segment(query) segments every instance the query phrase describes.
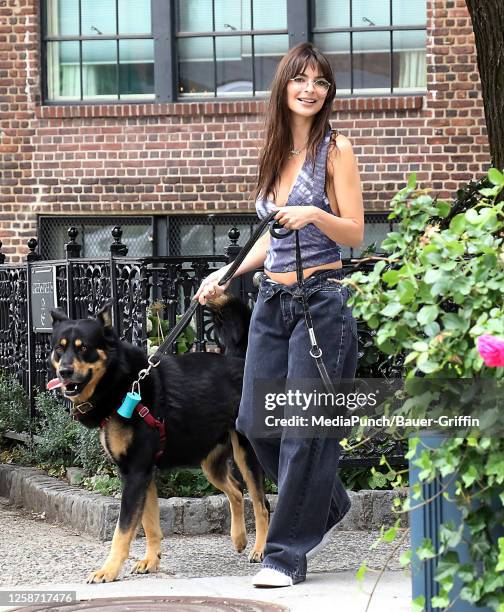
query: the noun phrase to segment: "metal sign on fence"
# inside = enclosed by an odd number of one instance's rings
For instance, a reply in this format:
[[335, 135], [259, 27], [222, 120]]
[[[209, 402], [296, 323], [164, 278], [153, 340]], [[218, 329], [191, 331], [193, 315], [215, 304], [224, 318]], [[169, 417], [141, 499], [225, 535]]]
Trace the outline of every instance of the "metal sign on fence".
[[33, 332], [52, 332], [52, 323], [50, 313], [51, 309], [57, 308], [56, 266], [57, 265], [31, 265], [31, 312], [33, 328]]

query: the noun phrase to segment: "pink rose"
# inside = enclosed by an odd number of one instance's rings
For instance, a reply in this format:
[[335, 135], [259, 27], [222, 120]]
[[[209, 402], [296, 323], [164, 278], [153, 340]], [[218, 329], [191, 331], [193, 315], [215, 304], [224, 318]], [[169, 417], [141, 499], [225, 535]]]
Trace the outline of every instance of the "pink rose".
[[477, 338], [477, 348], [486, 365], [490, 367], [504, 367], [504, 341], [489, 334], [485, 334]]

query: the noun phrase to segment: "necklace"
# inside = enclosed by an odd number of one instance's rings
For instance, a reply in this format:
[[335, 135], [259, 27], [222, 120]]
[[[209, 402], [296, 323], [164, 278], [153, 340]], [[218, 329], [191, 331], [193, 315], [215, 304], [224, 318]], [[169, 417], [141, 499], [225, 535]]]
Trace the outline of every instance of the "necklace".
[[300, 155], [302, 151], [306, 148], [306, 143], [302, 148], [296, 149], [294, 148], [290, 150], [289, 155], [289, 159], [291, 159], [296, 156]]

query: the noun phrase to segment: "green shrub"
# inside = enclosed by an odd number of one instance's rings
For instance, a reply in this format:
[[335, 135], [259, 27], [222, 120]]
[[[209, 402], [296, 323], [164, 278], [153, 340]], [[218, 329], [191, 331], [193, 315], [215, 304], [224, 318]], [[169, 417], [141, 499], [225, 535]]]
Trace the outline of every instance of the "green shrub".
[[[493, 167], [487, 175], [491, 186], [482, 189], [472, 208], [453, 215], [449, 204], [433, 199], [426, 190], [417, 190], [414, 174], [394, 199], [392, 217], [400, 218], [399, 227], [381, 244], [389, 258], [377, 263], [370, 274], [355, 273], [350, 280], [356, 290], [351, 302], [355, 315], [377, 330], [375, 341], [380, 350], [390, 355], [404, 354], [405, 378], [415, 383], [431, 379], [470, 379], [491, 378], [500, 383], [504, 382], [504, 368], [488, 368], [477, 351], [476, 338], [485, 333], [504, 337], [504, 205], [499, 199], [504, 189], [504, 175]], [[504, 537], [495, 542], [492, 535], [502, 526], [504, 519], [504, 440], [498, 436], [448, 437], [439, 449], [424, 448], [415, 464], [420, 467], [419, 480], [413, 487], [411, 498], [416, 508], [433, 500], [422, 499], [422, 487], [441, 477], [452, 479], [455, 486], [454, 500], [461, 513], [463, 525], [444, 523], [439, 526], [440, 542], [436, 545], [428, 537], [415, 553], [420, 560], [435, 559], [437, 567], [434, 578], [439, 585], [439, 592], [428, 604], [428, 608], [447, 609], [452, 607], [454, 581], [457, 576], [462, 584], [460, 599], [481, 607], [504, 611]], [[437, 396], [426, 393], [408, 400], [416, 418], [424, 417]], [[454, 547], [460, 544], [464, 525], [468, 530], [470, 563], [462, 563]], [[392, 542], [398, 533], [398, 523], [381, 535], [381, 542]], [[484, 414], [500, 424], [502, 416], [492, 404]], [[412, 458], [421, 439], [413, 437], [407, 457]], [[410, 498], [403, 502], [396, 500], [401, 512], [409, 512]], [[427, 602], [419, 598], [413, 602], [419, 611]], [[497, 509], [492, 506], [494, 499], [502, 502]], [[357, 575], [364, 576], [365, 565]]]
[[8, 430], [12, 430], [21, 433], [29, 430], [29, 406], [28, 399], [24, 390], [17, 378], [0, 373], [0, 433]]

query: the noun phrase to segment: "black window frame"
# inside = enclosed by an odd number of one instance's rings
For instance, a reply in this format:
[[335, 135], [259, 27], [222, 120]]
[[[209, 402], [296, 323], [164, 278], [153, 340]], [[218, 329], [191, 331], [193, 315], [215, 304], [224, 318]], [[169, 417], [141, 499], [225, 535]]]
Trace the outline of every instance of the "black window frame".
[[[67, 230], [73, 226], [79, 227], [79, 223], [91, 220], [96, 223], [102, 221], [104, 225], [113, 226], [123, 226], [126, 218], [131, 224], [150, 225], [150, 234], [152, 241], [152, 255], [135, 255], [135, 257], [182, 256], [176, 247], [180, 244], [180, 227], [191, 223], [205, 225], [213, 225], [213, 241], [215, 247], [215, 229], [217, 225], [222, 226], [224, 217], [229, 221], [225, 224], [229, 230], [233, 227], [233, 219], [239, 225], [250, 225], [250, 235], [260, 221], [253, 211], [234, 213], [230, 211], [224, 211], [219, 213], [199, 213], [148, 215], [117, 215], [105, 214], [97, 216], [87, 215], [61, 215], [43, 214], [37, 215], [37, 234], [39, 238], [39, 252], [45, 254], [47, 235], [55, 221], [60, 227], [65, 220]], [[388, 231], [393, 231], [396, 220], [386, 220], [391, 211], [365, 211], [365, 227], [374, 224], [388, 224]], [[355, 249], [351, 247], [342, 248], [353, 259]], [[242, 235], [238, 242], [239, 246], [243, 246], [247, 238]], [[224, 253], [202, 253], [199, 255], [224, 255]], [[56, 259], [63, 259], [66, 253], [62, 252]], [[77, 243], [82, 244], [82, 236], [78, 235]], [[128, 240], [123, 238], [122, 242], [128, 246]], [[108, 252], [100, 256], [104, 257], [108, 256]], [[114, 241], [111, 235], [110, 244]], [[360, 253], [363, 248], [357, 249]]]
[[[421, 95], [426, 93], [426, 89], [411, 90], [413, 91], [394, 93], [394, 53], [393, 38], [394, 32], [401, 31], [410, 31], [427, 30], [427, 24], [407, 25], [393, 25], [393, 0], [388, 0], [389, 4], [389, 25], [380, 25], [333, 27], [324, 28], [315, 26], [311, 27], [311, 41], [314, 35], [321, 34], [341, 33], [350, 35], [350, 94], [341, 97], [351, 98], [356, 97], [382, 97], [394, 95], [400, 96], [409, 95]], [[389, 32], [389, 44], [390, 80], [390, 92], [368, 93], [354, 93], [354, 64], [353, 37], [355, 33], [361, 33], [364, 32]], [[315, 5], [318, 0], [311, 0], [310, 5], [310, 22], [315, 25]], [[350, 6], [350, 24], [352, 23], [353, 7], [354, 0], [347, 0]]]
[[[46, 6], [47, 0], [39, 0], [39, 49], [41, 82], [42, 104], [46, 106], [57, 105], [81, 105], [130, 104], [151, 103], [156, 101], [156, 52], [155, 48], [156, 42], [153, 26], [155, 20], [152, 12], [154, 5], [160, 0], [151, 0], [151, 34], [119, 34], [119, 0], [115, 0], [116, 8], [116, 34], [107, 34], [92, 36], [83, 36], [81, 18], [81, 0], [77, 0], [79, 4], [79, 35], [65, 36], [49, 36], [45, 29], [47, 21]], [[151, 97], [134, 98], [130, 96], [126, 99], [121, 99], [120, 84], [120, 44], [121, 40], [154, 40], [154, 91]], [[105, 40], [116, 40], [116, 84], [117, 98], [111, 97], [98, 99], [84, 98], [82, 43], [86, 41], [103, 41]], [[49, 42], [79, 42], [79, 67], [80, 89], [80, 100], [57, 100], [48, 98], [48, 89], [47, 48]]]
[[[266, 34], [288, 34], [289, 49], [301, 42], [312, 41], [315, 34], [350, 32], [351, 41], [355, 32], [390, 31], [391, 92], [387, 93], [381, 92], [360, 93], [338, 96], [342, 98], [367, 97], [383, 97], [426, 94], [426, 89], [395, 93], [393, 89], [393, 62], [392, 41], [393, 31], [410, 30], [426, 30], [426, 25], [349, 27], [341, 28], [314, 28], [315, 0], [287, 0], [287, 30], [265, 30], [176, 33], [176, 10], [177, 0], [151, 0], [152, 35], [140, 36], [136, 35], [84, 37], [86, 40], [154, 38], [154, 94], [152, 98], [104, 99], [88, 99], [72, 101], [49, 100], [47, 96], [47, 65], [46, 42], [57, 40], [78, 40], [83, 37], [47, 37], [44, 30], [45, 18], [43, 12], [44, 0], [40, 0], [40, 64], [42, 79], [42, 103], [47, 106], [56, 105], [84, 105], [169, 103], [174, 102], [184, 103], [197, 102], [229, 102], [259, 100], [265, 97], [261, 95], [225, 96], [204, 96], [178, 97], [178, 77], [176, 52], [177, 38], [204, 36], [229, 36], [252, 35], [252, 46], [255, 35]], [[351, 87], [353, 92], [353, 62], [352, 47], [350, 47], [351, 77]], [[390, 0], [390, 12], [392, 12], [392, 0]], [[83, 95], [81, 82], [81, 96]]]
[[[141, 104], [172, 102], [213, 102], [246, 101], [262, 99], [263, 96], [250, 95], [227, 97], [211, 96], [193, 97], [177, 97], [178, 79], [176, 56], [176, 42], [179, 37], [215, 36], [216, 32], [176, 34], [176, 1], [151, 0], [152, 31], [150, 35], [141, 36], [137, 35], [82, 37], [47, 37], [44, 31], [45, 17], [43, 13], [44, 1], [40, 1], [40, 50], [42, 82], [42, 99], [44, 105], [66, 105]], [[84, 99], [73, 101], [49, 100], [47, 94], [47, 42], [58, 40], [96, 40], [115, 39], [119, 39], [154, 38], [154, 94], [152, 98], [104, 99]], [[387, 93], [362, 93], [345, 95], [340, 98], [418, 95], [425, 94], [425, 90], [395, 93], [393, 86], [393, 60], [392, 39], [394, 31], [409, 30], [425, 30], [427, 25], [350, 27], [340, 28], [313, 28], [316, 0], [287, 0], [287, 30], [260, 30], [219, 32], [218, 36], [252, 35], [252, 42], [256, 34], [288, 34], [289, 49], [301, 42], [312, 40], [315, 34], [349, 32], [351, 41], [355, 32], [390, 31], [391, 92]], [[350, 51], [351, 73], [351, 93], [353, 90], [353, 57], [351, 44]], [[392, 12], [392, 0], [390, 0], [390, 12]], [[121, 59], [117, 52], [117, 63]], [[81, 82], [81, 96], [83, 95]]]

